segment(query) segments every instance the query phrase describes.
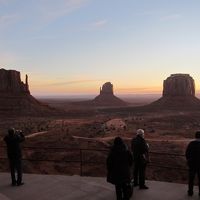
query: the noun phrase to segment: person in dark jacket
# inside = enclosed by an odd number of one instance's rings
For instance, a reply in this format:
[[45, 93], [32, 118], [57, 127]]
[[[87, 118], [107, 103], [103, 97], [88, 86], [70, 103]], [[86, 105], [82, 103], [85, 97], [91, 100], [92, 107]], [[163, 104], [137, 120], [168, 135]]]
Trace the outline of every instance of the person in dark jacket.
[[148, 188], [145, 184], [145, 174], [146, 166], [149, 161], [149, 153], [148, 155], [149, 149], [148, 145], [146, 142], [144, 138], [144, 130], [138, 128], [136, 137], [132, 139], [131, 144], [131, 148], [133, 153], [134, 165], [133, 172], [134, 182], [134, 186], [139, 186], [140, 189], [148, 189]]
[[130, 199], [129, 188], [131, 180], [131, 175], [130, 171], [133, 160], [132, 155], [123, 141], [120, 137], [116, 137], [114, 141], [114, 144], [111, 149], [107, 159], [107, 172], [108, 170], [107, 177], [107, 181], [115, 185], [117, 200], [128, 200]]
[[193, 195], [193, 193], [194, 179], [196, 174], [198, 175], [199, 187], [199, 197], [200, 195], [200, 131], [197, 131], [195, 135], [196, 139], [190, 142], [187, 147], [186, 152], [186, 157], [189, 169], [189, 174], [188, 191], [188, 195], [191, 196]]
[[[20, 143], [24, 141], [25, 139], [24, 135], [23, 135], [22, 131], [20, 131], [16, 132], [14, 128], [10, 128], [8, 131], [8, 136], [7, 134], [4, 138], [5, 143], [6, 141], [7, 149], [7, 153], [10, 165], [10, 170], [11, 174], [12, 184], [14, 187], [15, 185], [19, 186], [24, 184], [22, 181], [22, 163], [21, 158], [22, 160], [22, 155], [21, 150]], [[16, 180], [15, 174], [15, 170], [17, 173], [17, 178]]]

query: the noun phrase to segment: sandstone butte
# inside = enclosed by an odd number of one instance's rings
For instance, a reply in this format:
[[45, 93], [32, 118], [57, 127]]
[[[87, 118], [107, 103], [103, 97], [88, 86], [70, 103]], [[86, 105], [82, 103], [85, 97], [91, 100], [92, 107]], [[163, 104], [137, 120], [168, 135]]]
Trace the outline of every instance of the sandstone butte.
[[162, 97], [156, 101], [149, 105], [149, 106], [166, 109], [171, 108], [178, 108], [187, 109], [200, 108], [200, 101], [195, 95], [195, 82], [193, 78], [188, 74], [173, 74], [165, 80], [163, 82], [163, 90]]
[[19, 116], [22, 115], [46, 115], [54, 112], [55, 110], [46, 105], [43, 104], [34, 98], [30, 93], [28, 81], [28, 77], [26, 74], [25, 83], [21, 80], [21, 77], [20, 72], [14, 70], [10, 70], [0, 69], [0, 115], [6, 116], [15, 115]]
[[96, 106], [125, 106], [128, 104], [122, 100], [114, 95], [113, 86], [110, 82], [105, 82], [107, 83], [103, 84], [102, 88], [100, 88], [100, 94], [92, 100], [92, 103]]

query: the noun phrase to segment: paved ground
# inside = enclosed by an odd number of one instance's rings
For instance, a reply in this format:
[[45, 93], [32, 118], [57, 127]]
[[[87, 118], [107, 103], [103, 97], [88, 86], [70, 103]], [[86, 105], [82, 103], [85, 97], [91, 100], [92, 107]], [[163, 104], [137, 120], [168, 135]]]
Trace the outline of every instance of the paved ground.
[[[115, 200], [114, 188], [113, 185], [107, 183], [104, 178], [97, 178], [87, 177], [73, 176], [51, 175], [43, 175], [25, 174], [24, 177], [25, 186], [15, 187], [10, 186], [10, 175], [6, 173], [0, 173], [0, 200]], [[199, 199], [197, 191], [197, 188], [195, 188], [195, 193], [193, 197], [188, 197], [186, 193], [187, 191], [187, 186], [182, 184], [169, 183], [152, 181], [148, 181], [147, 184], [150, 187], [149, 190], [140, 190], [137, 188], [134, 189], [134, 193], [132, 199], [139, 200], [183, 200], [192, 199], [196, 200]]]

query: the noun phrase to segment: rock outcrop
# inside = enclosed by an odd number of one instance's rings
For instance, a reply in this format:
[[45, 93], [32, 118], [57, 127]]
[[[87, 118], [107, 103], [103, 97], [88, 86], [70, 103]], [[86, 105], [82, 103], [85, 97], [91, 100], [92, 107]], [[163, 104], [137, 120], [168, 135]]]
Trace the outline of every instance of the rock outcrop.
[[115, 96], [113, 90], [113, 85], [109, 82], [105, 82], [107, 83], [103, 84], [102, 88], [100, 88], [100, 94], [96, 97], [95, 98], [92, 102], [95, 106], [123, 106], [127, 105], [127, 103]]
[[149, 105], [151, 106], [158, 109], [162, 108], [163, 109], [187, 109], [200, 108], [200, 101], [199, 99], [195, 97], [195, 82], [193, 78], [188, 74], [172, 74], [172, 75], [165, 80], [164, 79], [163, 86], [163, 94], [161, 98]]
[[17, 94], [30, 94], [28, 82], [28, 77], [26, 74], [26, 82], [24, 83], [21, 81], [20, 72], [14, 70], [10, 70], [0, 69], [0, 93], [4, 93]]
[[21, 82], [20, 72], [14, 70], [10, 70], [0, 69], [0, 115], [6, 116], [17, 115], [17, 116], [24, 115], [45, 115], [49, 113], [52, 113], [54, 109], [53, 109], [48, 106], [41, 103], [37, 100], [30, 94], [28, 82], [28, 77], [26, 74], [25, 84], [22, 80]]
[[100, 86], [100, 95], [108, 95], [106, 94], [110, 95], [114, 95], [113, 89], [113, 85], [109, 82], [105, 82], [107, 83], [103, 84], [102, 89]]
[[163, 97], [168, 97], [185, 96], [195, 96], [195, 83], [193, 78], [188, 74], [172, 74], [172, 75], [165, 80], [164, 79], [163, 86]]

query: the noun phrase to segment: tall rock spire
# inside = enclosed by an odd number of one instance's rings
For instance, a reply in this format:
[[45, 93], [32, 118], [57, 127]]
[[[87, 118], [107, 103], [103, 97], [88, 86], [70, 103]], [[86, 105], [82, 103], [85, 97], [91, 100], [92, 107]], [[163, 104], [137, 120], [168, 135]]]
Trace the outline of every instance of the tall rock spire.
[[25, 84], [26, 90], [29, 94], [30, 93], [29, 88], [28, 79], [28, 75], [26, 74]]

